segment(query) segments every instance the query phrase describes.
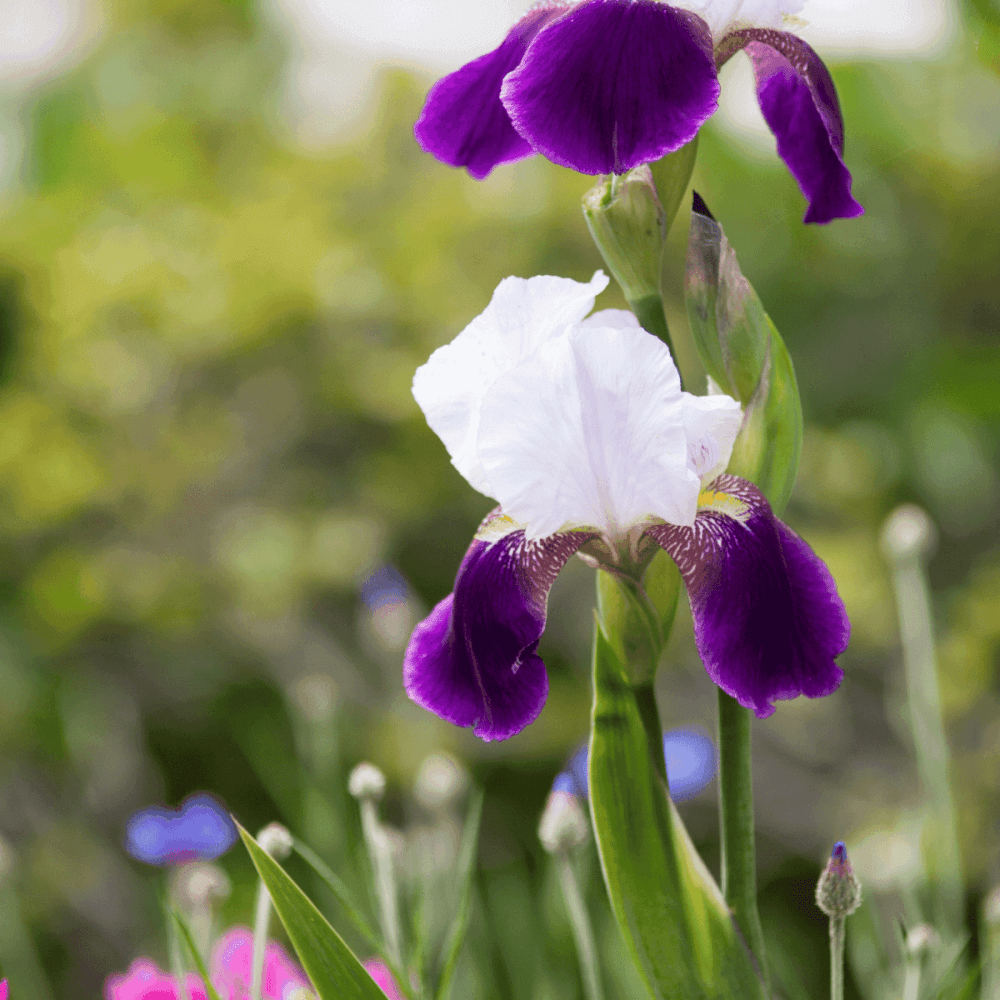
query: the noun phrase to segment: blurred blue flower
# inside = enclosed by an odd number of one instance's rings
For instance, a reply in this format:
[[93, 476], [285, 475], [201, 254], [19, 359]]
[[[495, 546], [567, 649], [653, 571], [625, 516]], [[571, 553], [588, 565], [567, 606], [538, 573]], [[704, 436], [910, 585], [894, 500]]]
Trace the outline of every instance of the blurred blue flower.
[[[676, 802], [691, 798], [703, 789], [715, 775], [717, 763], [715, 746], [710, 738], [702, 731], [690, 729], [678, 729], [665, 732], [663, 736], [664, 753], [669, 787], [672, 799]], [[566, 770], [557, 775], [552, 790], [567, 791], [587, 798], [588, 786], [587, 770], [588, 762], [588, 748], [585, 743], [571, 757]]]
[[237, 840], [237, 829], [224, 806], [208, 793], [197, 793], [186, 798], [178, 809], [155, 806], [136, 812], [128, 821], [125, 844], [127, 852], [137, 860], [156, 865], [165, 865], [200, 859], [215, 859], [227, 851]]
[[368, 576], [360, 587], [360, 596], [370, 612], [374, 612], [387, 606], [394, 606], [407, 603], [409, 591], [405, 580], [396, 568], [390, 564], [384, 564]]

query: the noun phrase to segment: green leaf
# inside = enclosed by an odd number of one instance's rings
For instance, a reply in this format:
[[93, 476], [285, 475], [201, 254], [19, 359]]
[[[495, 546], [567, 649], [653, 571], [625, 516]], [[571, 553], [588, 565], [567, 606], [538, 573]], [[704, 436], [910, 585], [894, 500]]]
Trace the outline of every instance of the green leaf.
[[744, 408], [744, 421], [727, 470], [756, 484], [777, 514], [784, 508], [794, 484], [801, 449], [802, 431], [801, 403], [791, 358], [778, 332], [740, 268], [721, 226], [713, 219], [699, 198], [695, 201], [687, 254], [685, 293], [690, 326], [700, 356], [708, 374], [721, 391], [737, 399]]
[[303, 967], [321, 1000], [385, 1000], [385, 996], [366, 971], [361, 963], [315, 906], [289, 876], [257, 843], [246, 830], [238, 826], [240, 835], [267, 890]]
[[221, 1000], [212, 983], [203, 958], [195, 943], [189, 927], [181, 914], [171, 908], [170, 913], [175, 923], [177, 929], [193, 960], [198, 973], [204, 984], [208, 1000]]
[[668, 232], [675, 219], [690, 181], [697, 158], [698, 134], [693, 140], [684, 146], [654, 162], [650, 165], [653, 177], [664, 214], [665, 228]]
[[473, 881], [483, 800], [483, 792], [477, 788], [471, 794], [460, 847], [457, 872], [460, 889], [459, 906], [446, 938], [446, 950], [442, 972], [435, 995], [437, 1000], [445, 1000], [449, 995], [451, 984], [467, 931], [471, 909]]
[[598, 627], [595, 638], [593, 723], [589, 756], [590, 800], [598, 848], [611, 905], [630, 955], [652, 998], [763, 1000], [764, 991], [753, 961], [739, 935], [720, 891], [691, 842], [667, 791], [660, 727], [652, 685], [630, 687], [612, 646]]

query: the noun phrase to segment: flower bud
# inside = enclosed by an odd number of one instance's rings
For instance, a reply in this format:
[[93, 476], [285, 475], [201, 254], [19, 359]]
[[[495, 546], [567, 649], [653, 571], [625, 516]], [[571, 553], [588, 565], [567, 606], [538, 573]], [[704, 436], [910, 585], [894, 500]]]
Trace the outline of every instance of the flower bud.
[[277, 860], [281, 860], [289, 856], [293, 847], [292, 837], [287, 828], [275, 821], [262, 828], [257, 837], [258, 844], [268, 855]]
[[427, 757], [421, 765], [416, 777], [414, 789], [415, 796], [420, 805], [431, 812], [446, 809], [460, 799], [467, 789], [469, 781], [467, 772], [452, 758], [444, 754], [436, 753]]
[[200, 907], [206, 907], [229, 897], [231, 890], [231, 882], [221, 867], [210, 862], [196, 861], [176, 867], [173, 875], [171, 895], [178, 901], [185, 910], [192, 911]]
[[549, 853], [562, 853], [583, 843], [587, 838], [589, 831], [589, 823], [578, 797], [569, 792], [556, 790], [549, 794], [539, 825], [538, 836], [545, 850]]
[[918, 959], [926, 952], [935, 948], [940, 944], [940, 937], [934, 928], [929, 924], [921, 923], [910, 929], [906, 936], [905, 943], [906, 951], [911, 958]]
[[846, 845], [842, 842], [836, 842], [830, 860], [821, 876], [816, 889], [816, 901], [819, 908], [831, 919], [842, 919], [857, 910], [861, 902], [861, 887], [854, 873], [847, 856]]
[[662, 254], [666, 236], [667, 224], [649, 165], [634, 168], [622, 177], [614, 175], [603, 179], [583, 197], [583, 211], [589, 230], [605, 261], [630, 303], [652, 296], [660, 296]]
[[928, 514], [918, 506], [911, 504], [906, 504], [899, 507], [888, 517], [883, 526], [881, 538], [883, 551], [894, 562], [927, 558], [932, 554], [936, 543], [936, 529]]
[[353, 769], [349, 777], [348, 784], [349, 794], [357, 800], [365, 800], [380, 801], [385, 793], [386, 781], [384, 774], [373, 764], [366, 762], [362, 762]]

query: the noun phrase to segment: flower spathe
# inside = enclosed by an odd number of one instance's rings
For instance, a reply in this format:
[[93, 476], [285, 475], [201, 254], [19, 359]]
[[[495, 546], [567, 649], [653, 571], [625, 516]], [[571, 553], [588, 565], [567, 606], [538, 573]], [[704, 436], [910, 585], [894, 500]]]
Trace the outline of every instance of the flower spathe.
[[862, 214], [863, 209], [851, 196], [851, 177], [843, 161], [843, 123], [831, 75], [813, 50], [794, 34], [780, 30], [783, 16], [800, 10], [802, 0], [682, 0], [674, 5], [657, 0], [545, 0], [531, 8], [513, 27], [499, 47], [440, 80], [431, 90], [414, 131], [420, 146], [447, 164], [466, 167], [472, 176], [481, 180], [497, 165], [537, 153], [585, 174], [621, 173], [656, 160], [688, 143], [718, 106], [718, 70], [735, 52], [745, 48], [754, 66], [757, 93], [762, 112], [778, 142], [778, 151], [810, 203], [804, 221], [821, 223]]
[[699, 651], [713, 681], [762, 718], [772, 713], [776, 699], [831, 694], [844, 676], [833, 660], [846, 647], [850, 626], [829, 571], [798, 536], [774, 517], [765, 498], [750, 483], [724, 474], [742, 419], [739, 405], [727, 396], [696, 397], [683, 391], [667, 346], [640, 328], [631, 313], [609, 310], [586, 317], [606, 280], [600, 272], [587, 284], [548, 277], [504, 280], [486, 311], [415, 373], [414, 395], [460, 471], [474, 487], [500, 503], [481, 525], [459, 569], [454, 589], [413, 632], [404, 659], [404, 684], [415, 702], [488, 740], [511, 737], [539, 715], [547, 694], [547, 675], [536, 649], [545, 626], [547, 594], [561, 567], [578, 551], [608, 566], [641, 568], [659, 545], [675, 559], [688, 590]]

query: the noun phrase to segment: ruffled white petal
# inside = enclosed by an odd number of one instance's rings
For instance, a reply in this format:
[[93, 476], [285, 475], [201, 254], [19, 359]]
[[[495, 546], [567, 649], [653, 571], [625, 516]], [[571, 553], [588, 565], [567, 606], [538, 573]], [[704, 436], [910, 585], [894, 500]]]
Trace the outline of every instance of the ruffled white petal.
[[742, 415], [740, 403], [726, 395], [712, 395], [700, 397], [684, 392], [682, 400], [683, 421], [687, 440], [689, 467], [698, 477], [702, 485], [707, 485], [726, 469], [741, 425]]
[[630, 310], [606, 309], [594, 313], [577, 325], [587, 328], [602, 328], [627, 329], [640, 327], [639, 321]]
[[476, 454], [480, 407], [485, 394], [494, 381], [533, 353], [548, 340], [564, 332], [568, 325], [578, 323], [593, 309], [595, 298], [607, 285], [610, 279], [599, 270], [588, 284], [558, 277], [508, 278], [499, 284], [487, 309], [473, 321], [450, 343], [438, 349], [414, 375], [413, 393], [428, 422], [442, 440], [456, 468], [476, 490], [496, 498], [484, 476]]
[[568, 527], [593, 527], [616, 539], [631, 527], [653, 516], [677, 525], [694, 525], [700, 481], [689, 463], [680, 380], [666, 345], [641, 329], [589, 328], [578, 326], [542, 345], [534, 355], [496, 380], [483, 399], [478, 441], [479, 460], [491, 491], [507, 515], [527, 525], [526, 538], [537, 539]]
[[673, 5], [697, 14], [710, 26], [713, 39], [716, 43], [731, 30], [744, 27], [767, 28], [781, 28], [785, 15], [797, 14], [803, 7], [805, 0], [680, 0]]

